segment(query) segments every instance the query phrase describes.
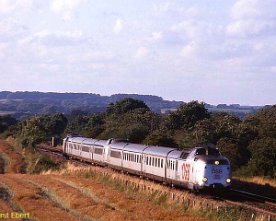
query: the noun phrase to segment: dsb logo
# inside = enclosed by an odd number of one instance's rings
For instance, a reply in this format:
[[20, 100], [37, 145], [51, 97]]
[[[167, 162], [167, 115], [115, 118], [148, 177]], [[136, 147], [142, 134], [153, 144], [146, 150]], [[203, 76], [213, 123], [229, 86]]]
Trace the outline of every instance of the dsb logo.
[[212, 173], [215, 174], [221, 174], [222, 173], [222, 169], [212, 169]]

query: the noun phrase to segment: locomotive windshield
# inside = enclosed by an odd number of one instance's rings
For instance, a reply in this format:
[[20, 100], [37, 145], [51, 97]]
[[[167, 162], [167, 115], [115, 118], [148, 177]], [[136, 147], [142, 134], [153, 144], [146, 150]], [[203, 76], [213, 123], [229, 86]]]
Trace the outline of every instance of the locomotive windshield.
[[220, 156], [220, 153], [218, 149], [207, 147], [209, 148], [198, 148], [196, 151], [195, 155], [204, 156], [204, 155], [215, 156]]

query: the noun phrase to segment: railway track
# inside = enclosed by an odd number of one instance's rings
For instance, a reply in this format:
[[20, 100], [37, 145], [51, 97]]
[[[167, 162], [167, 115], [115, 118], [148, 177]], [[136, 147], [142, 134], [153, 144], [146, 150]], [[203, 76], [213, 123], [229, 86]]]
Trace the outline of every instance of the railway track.
[[276, 201], [275, 199], [266, 197], [248, 192], [234, 189], [231, 189], [229, 194], [225, 197], [225, 201], [230, 204], [240, 206], [242, 206], [260, 213], [266, 214], [270, 216], [270, 217], [274, 217], [274, 221], [276, 218]]
[[[271, 198], [255, 194], [248, 192], [235, 189], [230, 189], [228, 193], [226, 194], [222, 194], [221, 196], [217, 195], [214, 197], [210, 197], [210, 199], [214, 199], [219, 201], [223, 201], [227, 203], [228, 204], [242, 207], [248, 209], [257, 213], [265, 214], [265, 215], [270, 218], [267, 220], [276, 220], [276, 199]], [[71, 162], [76, 165], [83, 166], [91, 166], [91, 163], [86, 162], [74, 159], [66, 159], [63, 154], [61, 149], [57, 148], [41, 146], [36, 148], [39, 151], [43, 153], [48, 153], [46, 154], [58, 157], [62, 157], [65, 161], [67, 160]], [[252, 213], [252, 218], [253, 220], [254, 213]]]

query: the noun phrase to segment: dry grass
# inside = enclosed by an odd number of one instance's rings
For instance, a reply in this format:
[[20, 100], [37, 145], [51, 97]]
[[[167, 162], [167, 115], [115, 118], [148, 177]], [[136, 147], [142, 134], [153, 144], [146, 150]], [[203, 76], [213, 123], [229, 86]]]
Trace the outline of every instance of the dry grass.
[[269, 185], [275, 188], [276, 188], [276, 179], [261, 177], [257, 177], [245, 178], [235, 177], [235, 179], [248, 182], [262, 185]]
[[76, 220], [75, 217], [67, 213], [62, 209], [58, 208], [53, 202], [48, 200], [41, 194], [41, 190], [28, 182], [29, 178], [29, 175], [22, 175], [18, 174], [16, 175], [9, 174], [1, 176], [1, 182], [3, 183], [11, 189], [13, 193], [13, 201], [21, 208], [26, 212], [30, 213], [32, 219], [57, 221], [64, 220], [72, 221]]
[[0, 140], [0, 152], [1, 154], [0, 158], [2, 158], [4, 160], [5, 164], [5, 173], [20, 173], [22, 172], [22, 168], [24, 165], [24, 160], [21, 152], [16, 151], [13, 146], [2, 140]]
[[44, 187], [35, 182], [31, 181], [28, 182], [32, 183], [35, 187], [36, 185], [41, 191], [42, 195], [46, 196], [46, 198], [47, 198], [53, 202], [60, 208], [67, 212], [68, 212], [74, 216], [79, 220], [84, 221], [94, 221], [98, 220], [85, 215], [82, 215], [81, 212], [71, 208], [67, 201], [64, 200], [60, 197], [52, 190], [46, 187]]

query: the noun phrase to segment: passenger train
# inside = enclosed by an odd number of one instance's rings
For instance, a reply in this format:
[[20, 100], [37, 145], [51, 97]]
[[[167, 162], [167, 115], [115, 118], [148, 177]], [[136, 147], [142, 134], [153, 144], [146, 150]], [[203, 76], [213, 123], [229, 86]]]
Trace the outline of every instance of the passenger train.
[[129, 173], [145, 177], [172, 185], [182, 186], [195, 191], [208, 188], [230, 187], [231, 181], [231, 170], [229, 161], [226, 157], [222, 156], [218, 149], [211, 147], [197, 147], [189, 149], [181, 150], [173, 148], [158, 146], [153, 146], [130, 143], [124, 140], [111, 139], [107, 140], [100, 140], [82, 137], [67, 136], [63, 141], [63, 153], [68, 157], [78, 159], [124, 171]]

